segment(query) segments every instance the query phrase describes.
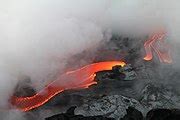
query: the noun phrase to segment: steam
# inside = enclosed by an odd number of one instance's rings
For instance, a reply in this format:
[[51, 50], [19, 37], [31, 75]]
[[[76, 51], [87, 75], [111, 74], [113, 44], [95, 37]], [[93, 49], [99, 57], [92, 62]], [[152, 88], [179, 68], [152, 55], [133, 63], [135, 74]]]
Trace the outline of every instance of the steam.
[[[146, 35], [151, 32], [163, 28], [168, 32], [168, 41], [174, 46], [179, 44], [180, 33], [180, 19], [179, 15], [180, 1], [176, 0], [149, 0], [151, 1], [143, 0], [52, 0], [10, 0], [0, 1], [0, 84], [0, 108], [8, 107], [8, 100], [13, 91], [14, 88], [22, 75], [26, 75], [31, 77], [33, 84], [38, 84], [43, 85], [35, 89], [40, 89], [49, 80], [58, 72], [62, 70], [66, 64], [67, 59], [74, 55], [80, 53], [84, 50], [98, 47], [99, 43], [103, 42], [107, 30], [118, 33], [128, 35]], [[175, 62], [178, 61], [179, 56], [174, 56]], [[177, 53], [179, 49], [173, 50]]]
[[[5, 2], [1, 1], [0, 24], [0, 47], [1, 49], [0, 54], [1, 58], [0, 58], [1, 82], [1, 92], [0, 96], [6, 96], [0, 98], [0, 105], [4, 107], [7, 103], [7, 95], [9, 97], [18, 81], [18, 78], [23, 75], [30, 76], [34, 84], [41, 85], [43, 86], [47, 80], [52, 79], [51, 77], [56, 73], [60, 71], [66, 63], [66, 60], [73, 55], [80, 53], [84, 50], [91, 48], [95, 48], [101, 40], [102, 42], [104, 29], [101, 24], [103, 13], [106, 9], [106, 1], [101, 1], [105, 4], [100, 4], [101, 2], [93, 2], [80, 0], [75, 2], [71, 3], [73, 1], [67, 0], [54, 0], [56, 1], [44, 0], [36, 1], [20, 0], [14, 1], [9, 0]], [[40, 89], [39, 87], [36, 89]]]

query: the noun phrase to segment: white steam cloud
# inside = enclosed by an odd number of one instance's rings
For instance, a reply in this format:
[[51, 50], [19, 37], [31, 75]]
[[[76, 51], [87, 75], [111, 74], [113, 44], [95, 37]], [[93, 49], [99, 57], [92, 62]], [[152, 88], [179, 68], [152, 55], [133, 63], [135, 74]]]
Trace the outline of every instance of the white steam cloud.
[[96, 46], [103, 38], [103, 32], [104, 30], [102, 20], [105, 12], [107, 8], [106, 1], [96, 2], [87, 1], [79, 0], [75, 2], [70, 0], [56, 0], [52, 1], [48, 0], [33, 1], [23, 0], [9, 0], [7, 1], [1, 1], [0, 4], [0, 59], [0, 84], [1, 82], [0, 89], [1, 89], [0, 94], [0, 106], [3, 107], [7, 105], [7, 99], [12, 92], [17, 82], [18, 77], [22, 75], [26, 75], [31, 77], [32, 81], [36, 84], [41, 83], [44, 81], [51, 79], [50, 76], [55, 73], [62, 68], [66, 62], [65, 60], [69, 57], [76, 54], [81, 52], [86, 49]]
[[123, 34], [136, 35], [145, 35], [152, 31], [163, 27], [168, 33], [168, 41], [175, 45], [179, 44], [180, 33], [180, 18], [179, 14], [180, 8], [180, 0], [103, 0], [7, 0], [5, 1], [1, 0], [0, 3], [0, 108], [7, 107], [9, 98], [12, 93], [15, 86], [18, 81], [19, 76], [24, 75], [30, 76], [33, 83], [42, 83], [42, 82], [50, 79], [52, 75], [61, 70], [66, 63], [66, 59], [89, 48], [95, 48], [99, 43], [103, 41], [104, 33], [109, 30]]

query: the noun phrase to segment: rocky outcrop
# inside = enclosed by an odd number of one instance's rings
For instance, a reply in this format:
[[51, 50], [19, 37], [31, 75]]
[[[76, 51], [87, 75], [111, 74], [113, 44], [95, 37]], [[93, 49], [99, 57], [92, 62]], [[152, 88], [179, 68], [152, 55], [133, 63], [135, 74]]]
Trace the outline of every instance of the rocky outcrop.
[[131, 106], [139, 110], [143, 110], [144, 109], [143, 107], [137, 100], [130, 98], [119, 95], [110, 95], [112, 96], [106, 96], [101, 98], [103, 99], [91, 100], [93, 99], [87, 101], [84, 105], [80, 107], [76, 110], [78, 114], [82, 114], [86, 116], [91, 115], [91, 116], [96, 115], [102, 115], [110, 117], [117, 119], [119, 119], [123, 117], [126, 113], [126, 109]]
[[175, 108], [180, 108], [180, 98], [178, 94], [169, 86], [167, 86], [160, 84], [147, 84], [143, 90], [142, 91], [140, 102], [144, 106], [148, 109], [151, 110], [149, 109], [162, 108], [170, 108], [168, 109]]
[[65, 112], [67, 113], [64, 113], [58, 114], [44, 119], [47, 120], [114, 120], [114, 118], [108, 118], [100, 115], [98, 116], [90, 116], [76, 115], [75, 116], [74, 111], [76, 107], [72, 107], [70, 108]]

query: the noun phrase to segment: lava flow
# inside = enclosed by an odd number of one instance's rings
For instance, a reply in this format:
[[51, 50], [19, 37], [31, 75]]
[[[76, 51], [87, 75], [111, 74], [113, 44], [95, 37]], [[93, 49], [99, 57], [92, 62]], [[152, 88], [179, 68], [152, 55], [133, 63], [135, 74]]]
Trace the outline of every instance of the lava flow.
[[172, 63], [172, 59], [169, 53], [169, 47], [168, 45], [164, 43], [165, 32], [160, 32], [155, 34], [154, 34], [151, 36], [150, 37], [145, 43], [144, 45], [146, 53], [146, 57], [145, 55], [144, 60], [148, 60], [146, 61], [152, 60], [153, 56], [152, 53], [152, 49], [156, 52], [159, 58], [160, 62], [168, 63]]
[[44, 104], [48, 101], [53, 97], [58, 94], [64, 91], [64, 90], [77, 89], [83, 89], [87, 88], [92, 85], [97, 83], [94, 79], [96, 75], [96, 71], [97, 72], [105, 70], [111, 70], [113, 66], [119, 65], [123, 67], [126, 63], [121, 61], [111, 61], [109, 62], [103, 62], [95, 63], [88, 65], [76, 70], [67, 72], [66, 73], [59, 76], [58, 79], [57, 79], [48, 85], [43, 89], [36, 94], [30, 97], [19, 97], [13, 96], [11, 99], [11, 103], [19, 109], [23, 111], [28, 111], [32, 109], [36, 108]]

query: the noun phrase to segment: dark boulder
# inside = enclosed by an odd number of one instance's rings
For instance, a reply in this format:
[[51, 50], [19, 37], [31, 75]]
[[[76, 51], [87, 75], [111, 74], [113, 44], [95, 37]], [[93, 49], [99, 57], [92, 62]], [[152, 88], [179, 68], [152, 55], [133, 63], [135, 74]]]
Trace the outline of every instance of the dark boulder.
[[146, 120], [180, 120], [180, 110], [176, 109], [171, 109], [173, 110], [167, 109], [154, 109], [150, 111], [149, 111], [146, 116]]
[[127, 114], [122, 118], [119, 120], [143, 120], [143, 116], [142, 113], [133, 107], [128, 107], [127, 111], [126, 109]]

